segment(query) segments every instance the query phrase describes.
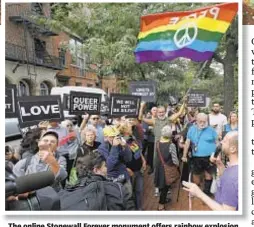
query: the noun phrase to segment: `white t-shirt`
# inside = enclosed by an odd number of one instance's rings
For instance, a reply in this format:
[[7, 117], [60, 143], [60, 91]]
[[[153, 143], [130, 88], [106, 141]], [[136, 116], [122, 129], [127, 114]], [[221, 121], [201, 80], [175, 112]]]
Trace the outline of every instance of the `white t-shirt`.
[[223, 114], [220, 113], [216, 115], [212, 114], [209, 114], [209, 120], [210, 126], [211, 126], [217, 125], [218, 126], [214, 128], [218, 135], [220, 135], [221, 134], [223, 130], [223, 126], [227, 124], [227, 117]]

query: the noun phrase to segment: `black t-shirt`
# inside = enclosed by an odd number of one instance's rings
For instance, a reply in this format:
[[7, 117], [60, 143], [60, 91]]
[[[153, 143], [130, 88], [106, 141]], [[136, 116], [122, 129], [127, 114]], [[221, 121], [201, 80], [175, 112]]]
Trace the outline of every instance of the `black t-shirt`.
[[97, 149], [99, 148], [97, 147], [99, 147], [101, 143], [96, 141], [95, 141], [93, 145], [94, 146], [89, 145], [85, 143], [82, 145], [83, 151], [82, 149], [78, 149], [77, 156], [77, 157], [81, 157], [92, 152]]

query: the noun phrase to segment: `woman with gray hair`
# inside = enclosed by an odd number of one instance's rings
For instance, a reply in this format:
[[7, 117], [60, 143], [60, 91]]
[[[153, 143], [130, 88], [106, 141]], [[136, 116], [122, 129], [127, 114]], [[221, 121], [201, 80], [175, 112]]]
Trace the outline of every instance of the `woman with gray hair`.
[[84, 130], [83, 129], [81, 133], [82, 141], [82, 148], [78, 151], [77, 156], [77, 157], [81, 157], [87, 154], [93, 153], [96, 149], [97, 150], [101, 143], [96, 141], [96, 137], [97, 131], [95, 127], [91, 125], [88, 125]]
[[172, 131], [170, 126], [168, 125], [167, 125], [162, 128], [160, 140], [156, 142], [156, 152], [158, 153], [158, 157], [162, 157], [157, 159], [155, 167], [155, 177], [154, 179], [155, 187], [159, 188], [160, 193], [160, 197], [159, 201], [158, 210], [161, 211], [165, 210], [165, 205], [168, 191], [170, 187], [171, 186], [166, 184], [164, 168], [164, 166], [161, 160], [161, 158], [162, 158], [165, 164], [179, 166], [179, 161], [178, 159], [175, 145], [172, 142]]

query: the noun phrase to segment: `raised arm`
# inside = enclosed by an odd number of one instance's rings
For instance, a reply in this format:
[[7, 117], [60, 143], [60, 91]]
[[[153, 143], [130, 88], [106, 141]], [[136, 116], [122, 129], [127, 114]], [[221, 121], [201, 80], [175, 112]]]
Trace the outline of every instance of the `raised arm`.
[[88, 122], [89, 118], [89, 114], [86, 114], [84, 117], [82, 122], [80, 126], [80, 132], [85, 128]]
[[145, 106], [145, 104], [146, 103], [142, 102], [140, 107], [138, 119], [141, 121], [142, 121], [151, 126], [154, 126], [155, 125], [155, 121], [156, 120], [152, 119], [143, 118], [143, 114]]
[[169, 119], [171, 122], [175, 122], [177, 119], [178, 118], [183, 114], [185, 110], [187, 105], [186, 106], [186, 101], [185, 99], [179, 111], [176, 113], [170, 116]]

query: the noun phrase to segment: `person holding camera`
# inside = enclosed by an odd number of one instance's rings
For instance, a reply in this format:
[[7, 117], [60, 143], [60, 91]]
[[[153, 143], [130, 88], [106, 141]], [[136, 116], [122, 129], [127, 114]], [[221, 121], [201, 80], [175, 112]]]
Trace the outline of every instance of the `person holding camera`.
[[113, 181], [116, 181], [122, 183], [126, 189], [130, 196], [132, 196], [132, 186], [130, 181], [130, 177], [125, 164], [132, 160], [132, 153], [128, 147], [126, 146], [126, 142], [120, 135], [120, 133], [118, 129], [114, 126], [106, 126], [103, 130], [105, 142], [98, 147], [98, 150], [100, 154], [102, 154], [106, 161], [107, 167], [107, 177]]
[[205, 177], [204, 186], [204, 191], [207, 195], [211, 195], [210, 189], [212, 182], [212, 174], [216, 171], [215, 167], [209, 164], [209, 159], [212, 153], [215, 152], [217, 140], [218, 136], [216, 132], [212, 127], [208, 126], [208, 120], [207, 115], [203, 113], [198, 113], [197, 118], [196, 125], [191, 126], [188, 131], [183, 154], [182, 161], [187, 163], [187, 156], [190, 146], [192, 153], [191, 151], [192, 156], [190, 164], [191, 166], [191, 171], [193, 175], [193, 182], [199, 185], [201, 181], [200, 176], [204, 173]]
[[63, 156], [59, 156], [56, 152], [58, 145], [58, 133], [51, 131], [47, 131], [49, 132], [44, 133], [40, 139], [38, 145], [39, 151], [34, 155], [21, 160], [15, 165], [13, 169], [13, 173], [18, 177], [31, 174], [32, 173], [36, 173], [50, 170], [54, 173], [55, 177], [55, 182], [53, 186], [56, 190], [60, 190], [61, 186], [61, 182], [65, 180], [67, 176], [66, 165], [66, 160]]
[[233, 211], [238, 210], [238, 131], [232, 131], [227, 134], [221, 142], [222, 147], [222, 151], [229, 159], [229, 164], [226, 169], [219, 155], [216, 159], [213, 154], [209, 160], [216, 165], [218, 169], [220, 178], [219, 183], [217, 186], [217, 190], [215, 196], [215, 200], [212, 199], [205, 194], [200, 189], [197, 185], [193, 183], [183, 182], [184, 190], [190, 192], [193, 196], [197, 197], [207, 204], [212, 210], [221, 211], [225, 210], [229, 211]]

